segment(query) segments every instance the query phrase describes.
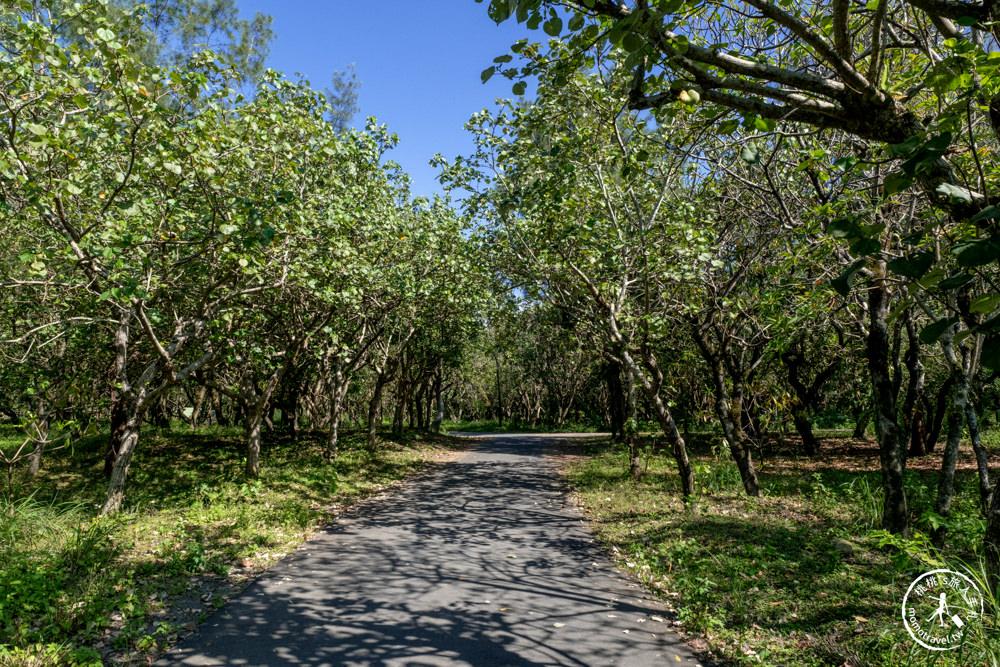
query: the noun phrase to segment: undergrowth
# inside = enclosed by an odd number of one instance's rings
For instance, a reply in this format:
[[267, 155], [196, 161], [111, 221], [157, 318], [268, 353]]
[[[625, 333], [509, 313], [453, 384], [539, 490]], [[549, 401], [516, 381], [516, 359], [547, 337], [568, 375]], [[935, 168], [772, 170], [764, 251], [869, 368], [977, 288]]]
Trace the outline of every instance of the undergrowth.
[[[41, 479], [19, 486], [20, 495], [0, 498], [0, 665], [99, 665], [108, 660], [142, 663], [174, 640], [181, 628], [151, 620], [169, 608], [175, 598], [191, 593], [192, 581], [247, 579], [288, 553], [346, 502], [377, 492], [417, 470], [450, 444], [441, 436], [408, 437], [409, 445], [385, 443], [378, 458], [365, 455], [360, 437], [345, 437], [336, 463], [324, 461], [321, 439], [273, 440], [263, 447], [260, 480], [244, 481], [239, 433], [216, 429], [204, 432], [145, 435], [131, 467], [124, 511], [113, 517], [95, 516], [106, 486], [101, 472], [104, 438], [95, 438], [45, 459]], [[206, 601], [206, 612], [222, 601], [216, 596]]]
[[962, 651], [932, 652], [913, 643], [901, 621], [901, 601], [911, 581], [921, 573], [939, 566], [966, 572], [986, 591], [977, 549], [983, 533], [983, 521], [978, 511], [978, 487], [973, 474], [959, 473], [944, 559], [931, 548], [926, 535], [944, 520], [930, 512], [936, 490], [935, 473], [907, 472], [907, 488], [915, 522], [914, 539], [903, 540], [880, 531], [881, 481], [878, 471], [840, 470], [831, 466], [784, 466], [765, 464], [759, 474], [763, 498], [746, 498], [735, 464], [718, 449], [693, 455], [698, 496], [687, 510], [681, 503], [676, 468], [669, 455], [647, 448], [644, 453], [644, 476], [637, 481], [629, 476], [626, 453], [601, 443], [568, 470], [570, 481], [601, 538], [617, 561], [669, 601], [686, 631], [696, 636], [695, 643], [731, 663], [796, 667], [892, 665], [994, 665], [1000, 663], [1000, 636], [992, 627], [997, 604], [987, 600], [986, 623], [971, 627]]

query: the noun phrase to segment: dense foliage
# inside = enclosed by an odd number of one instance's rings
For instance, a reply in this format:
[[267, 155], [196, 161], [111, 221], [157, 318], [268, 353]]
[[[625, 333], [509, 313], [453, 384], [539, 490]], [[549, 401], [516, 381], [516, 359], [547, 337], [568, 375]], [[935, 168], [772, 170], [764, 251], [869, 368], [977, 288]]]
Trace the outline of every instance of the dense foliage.
[[[349, 128], [358, 95], [353, 70], [337, 73], [327, 94], [261, 66], [271, 37], [268, 18], [240, 19], [231, 0], [72, 3], [16, 1], [0, 7], [0, 405], [2, 418], [19, 436], [0, 447], [9, 506], [31, 494], [52, 453], [92, 437], [102, 443], [106, 484], [100, 515], [132, 507], [127, 482], [131, 463], [151, 428], [216, 426], [240, 428], [243, 478], [262, 476], [261, 445], [267, 434], [320, 436], [325, 465], [335, 465], [344, 428], [353, 426], [369, 456], [378, 458], [384, 433], [488, 420], [494, 428], [611, 430], [635, 479], [645, 475], [650, 453], [663, 445], [671, 463], [658, 462], [681, 511], [696, 508], [706, 474], [693, 441], [726, 453], [732, 483], [750, 500], [769, 495], [760, 460], [769, 447], [793, 447], [816, 462], [828, 452], [820, 429], [836, 427], [877, 439], [879, 480], [851, 498], [873, 508], [883, 544], [904, 552], [915, 544], [937, 557], [982, 558], [989, 587], [1000, 588], [1000, 498], [985, 436], [997, 424], [1000, 362], [1000, 206], [996, 155], [1000, 130], [1000, 41], [993, 4], [923, 0], [830, 1], [802, 5], [784, 0], [635, 0], [491, 0], [488, 15], [545, 31], [545, 41], [520, 40], [481, 76], [508, 75], [518, 96], [534, 81], [535, 94], [476, 113], [466, 125], [476, 145], [472, 154], [438, 162], [443, 185], [463, 195], [461, 211], [445, 199], [414, 198], [391, 152], [397, 137], [370, 117], [364, 130]], [[966, 440], [976, 467], [973, 486], [956, 483], [957, 460]], [[932, 487], [910, 474], [916, 458], [937, 468]]]

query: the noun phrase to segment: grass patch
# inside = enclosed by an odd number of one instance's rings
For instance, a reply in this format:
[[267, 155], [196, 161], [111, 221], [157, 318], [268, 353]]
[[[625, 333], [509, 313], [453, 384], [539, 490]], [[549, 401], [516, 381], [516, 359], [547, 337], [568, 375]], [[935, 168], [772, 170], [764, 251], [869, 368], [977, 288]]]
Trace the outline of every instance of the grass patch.
[[[92, 438], [44, 460], [42, 476], [29, 486], [19, 486], [20, 495], [0, 501], [0, 665], [99, 665], [106, 662], [140, 663], [159, 652], [251, 578], [296, 547], [343, 506], [384, 489], [445, 454], [454, 442], [445, 436], [408, 435], [406, 444], [387, 442], [376, 459], [364, 454], [361, 434], [342, 437], [339, 459], [332, 463], [324, 461], [322, 434], [307, 434], [298, 442], [276, 438], [264, 441], [260, 480], [243, 480], [242, 438], [237, 430], [214, 430], [144, 436], [130, 469], [125, 508], [118, 516], [102, 518], [95, 515], [106, 489], [102, 471], [105, 436]], [[173, 606], [198, 607], [194, 617], [171, 621]]]
[[[932, 652], [915, 646], [900, 621], [902, 597], [917, 574], [932, 569], [933, 555], [918, 542], [901, 543], [880, 534], [881, 475], [870, 468], [867, 456], [845, 471], [822, 461], [798, 463], [787, 454], [773, 456], [759, 471], [764, 498], [751, 499], [744, 496], [737, 469], [729, 458], [702, 446], [692, 455], [699, 495], [693, 510], [686, 510], [680, 501], [676, 467], [667, 453], [646, 451], [646, 474], [638, 481], [628, 476], [626, 455], [604, 442], [589, 447], [587, 454], [569, 468], [568, 477], [598, 533], [620, 566], [634, 574], [670, 602], [687, 631], [697, 636], [694, 642], [730, 663], [806, 667], [846, 663], [855, 667], [886, 664], [941, 665], [992, 664], [999, 656], [996, 632], [971, 639], [967, 653]], [[975, 562], [983, 524], [978, 515], [975, 474], [963, 470], [957, 477], [958, 489], [947, 553], [957, 561]], [[936, 473], [920, 470], [907, 473], [911, 507], [919, 518], [931, 506], [936, 488]], [[917, 530], [930, 528], [918, 518]]]

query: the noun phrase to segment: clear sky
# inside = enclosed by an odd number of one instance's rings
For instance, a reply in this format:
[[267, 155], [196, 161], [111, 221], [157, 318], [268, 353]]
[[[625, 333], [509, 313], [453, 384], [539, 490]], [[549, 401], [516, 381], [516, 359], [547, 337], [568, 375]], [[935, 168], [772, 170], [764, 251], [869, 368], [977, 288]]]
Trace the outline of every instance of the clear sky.
[[511, 97], [511, 82], [498, 75], [483, 85], [479, 74], [493, 63], [493, 58], [509, 52], [509, 45], [523, 36], [538, 40], [545, 36], [511, 20], [498, 27], [487, 15], [487, 4], [468, 0], [237, 0], [242, 15], [249, 18], [257, 11], [272, 15], [275, 34], [268, 65], [289, 75], [304, 73], [316, 89], [329, 87], [331, 73], [354, 62], [360, 85], [360, 113], [355, 119], [355, 126], [363, 126], [365, 116], [374, 116], [400, 136], [399, 146], [389, 155], [413, 177], [412, 194], [430, 196], [442, 190], [428, 161], [437, 152], [448, 158], [472, 153], [471, 136], [462, 128], [473, 112], [492, 105], [495, 97]]

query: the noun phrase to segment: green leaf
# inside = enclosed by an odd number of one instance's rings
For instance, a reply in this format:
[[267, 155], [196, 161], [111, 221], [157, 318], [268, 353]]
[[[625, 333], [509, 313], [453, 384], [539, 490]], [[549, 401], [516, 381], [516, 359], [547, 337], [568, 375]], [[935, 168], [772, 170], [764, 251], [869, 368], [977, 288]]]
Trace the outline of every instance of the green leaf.
[[845, 172], [850, 170], [858, 163], [858, 159], [855, 157], [844, 157], [840, 158], [834, 162], [834, 167], [839, 170]]
[[100, 28], [96, 30], [96, 36], [101, 40], [105, 42], [110, 42], [114, 40], [115, 36], [113, 32], [105, 28]]
[[951, 317], [939, 320], [923, 328], [918, 336], [923, 343], [929, 345], [936, 343], [945, 332], [952, 326], [958, 322], [958, 317]]
[[567, 26], [569, 30], [575, 32], [579, 30], [583, 27], [584, 23], [584, 19], [582, 15], [576, 12], [570, 19]]
[[988, 314], [992, 313], [1000, 302], [1000, 295], [982, 295], [973, 300], [969, 308], [970, 312], [981, 314]]
[[945, 196], [949, 197], [952, 201], [969, 202], [971, 201], [971, 196], [968, 190], [946, 183], [942, 183], [936, 188], [936, 192]]
[[557, 16], [553, 16], [543, 24], [543, 30], [549, 35], [553, 37], [558, 37], [562, 31], [563, 23], [561, 18]]
[[887, 175], [883, 181], [884, 196], [889, 196], [905, 190], [912, 186], [912, 178], [901, 172], [894, 172]]
[[499, 24], [508, 19], [514, 12], [517, 0], [492, 0], [488, 8], [488, 13], [489, 17]]
[[945, 275], [945, 271], [939, 268], [937, 268], [932, 270], [923, 277], [917, 281], [918, 284], [926, 289], [928, 289], [936, 285], [941, 282]]
[[762, 132], [771, 132], [776, 126], [776, 121], [773, 119], [760, 117], [756, 117], [753, 122], [756, 129]]
[[922, 278], [934, 263], [934, 257], [933, 253], [925, 251], [893, 260], [887, 263], [887, 268], [892, 272], [914, 280]]
[[491, 79], [494, 74], [496, 70], [496, 66], [492, 66], [485, 69], [481, 72], [481, 82], [484, 84]]
[[48, 128], [39, 124], [29, 123], [24, 126], [28, 129], [28, 131], [37, 136], [44, 135], [48, 133]]
[[849, 248], [852, 254], [856, 256], [869, 256], [877, 254], [881, 251], [881, 245], [877, 239], [869, 238], [861, 238], [852, 243]]
[[973, 280], [975, 276], [964, 272], [960, 272], [954, 274], [948, 278], [937, 283], [938, 288], [946, 291], [961, 288]]
[[827, 232], [836, 239], [848, 239], [861, 237], [861, 233], [859, 225], [852, 219], [844, 217], [833, 220], [827, 225]]
[[750, 164], [755, 164], [759, 162], [760, 158], [760, 152], [756, 145], [752, 144], [748, 144], [741, 149], [740, 158], [744, 161]]
[[624, 35], [622, 43], [622, 47], [629, 53], [635, 53], [642, 49], [645, 43], [641, 36], [633, 32], [629, 32]]
[[913, 135], [903, 142], [898, 144], [890, 144], [889, 149], [891, 154], [898, 157], [902, 157], [907, 156], [914, 151], [920, 146], [922, 140], [919, 135]]
[[995, 240], [975, 239], [975, 240], [959, 242], [954, 245], [952, 251], [956, 256], [958, 265], [964, 267], [972, 267], [985, 265], [991, 263], [1000, 257], [1000, 244]]
[[1000, 370], [1000, 336], [992, 335], [994, 336], [988, 336], [984, 342], [981, 354], [981, 365], [990, 370], [996, 371]]
[[524, 95], [526, 88], [526, 82], [522, 81], [518, 81], [513, 85], [512, 90], [513, 94], [519, 96]]
[[730, 119], [723, 122], [717, 127], [717, 131], [719, 134], [726, 135], [730, 134], [736, 130], [739, 126], [739, 121], [734, 119]]
[[1000, 207], [993, 205], [994, 206], [989, 206], [973, 216], [969, 221], [973, 223], [988, 219], [995, 219], [1000, 218]]
[[856, 261], [849, 267], [841, 275], [830, 282], [831, 286], [843, 297], [847, 297], [854, 283], [857, 272], [864, 266], [865, 260], [861, 259]]

